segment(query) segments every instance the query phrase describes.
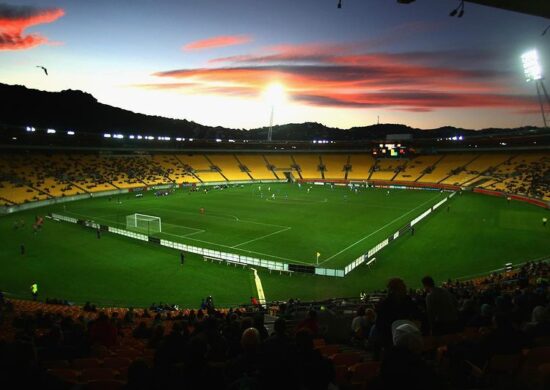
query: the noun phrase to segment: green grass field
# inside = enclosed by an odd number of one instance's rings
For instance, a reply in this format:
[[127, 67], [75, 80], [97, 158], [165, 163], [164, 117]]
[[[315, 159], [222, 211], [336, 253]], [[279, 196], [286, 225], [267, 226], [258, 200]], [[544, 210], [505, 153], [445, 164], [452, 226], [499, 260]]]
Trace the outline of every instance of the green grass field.
[[[205, 262], [200, 256], [190, 255], [184, 267], [180, 265], [178, 251], [107, 233], [98, 240], [94, 231], [77, 225], [47, 220], [43, 230], [34, 236], [30, 227], [35, 215], [53, 212], [122, 227], [126, 225], [126, 215], [138, 213], [161, 217], [163, 230], [159, 237], [192, 245], [276, 261], [315, 264], [315, 252], [320, 251], [320, 266], [340, 269], [446, 195], [431, 191], [391, 190], [389, 196], [385, 190], [364, 189], [356, 193], [345, 188], [313, 186], [309, 194], [304, 186], [282, 184], [262, 185], [262, 197], [257, 184], [190, 194], [182, 189], [167, 197], [156, 197], [150, 192], [140, 199], [131, 194], [111, 198], [98, 198], [51, 206], [5, 216], [0, 219], [0, 289], [19, 296], [28, 296], [28, 287], [33, 279], [39, 282], [42, 297], [61, 297], [78, 302], [90, 300], [100, 304], [141, 306], [160, 301], [177, 303], [183, 306], [197, 306], [201, 297], [212, 294], [219, 304], [229, 305], [247, 302], [256, 292], [252, 270]], [[267, 299], [318, 299], [339, 296], [356, 296], [360, 291], [381, 288], [390, 276], [401, 276], [413, 287], [418, 286], [421, 277], [429, 273], [439, 280], [487, 272], [510, 261], [515, 263], [550, 255], [550, 227], [543, 228], [541, 220], [549, 211], [531, 205], [468, 193], [451, 200], [449, 212], [443, 207], [418, 224], [415, 235], [402, 237], [379, 253], [375, 267], [361, 266], [343, 279], [296, 274], [291, 277], [259, 270]], [[13, 221], [26, 220], [26, 227], [14, 230]], [[22, 257], [18, 249], [23, 242], [27, 253]], [[205, 216], [198, 213], [201, 206], [206, 209]]]
[[[290, 184], [233, 186], [227, 189], [192, 193], [180, 190], [167, 197], [155, 197], [151, 191], [140, 199], [131, 194], [110, 200], [103, 198], [68, 204], [53, 209], [63, 215], [89, 219], [112, 226], [126, 227], [126, 216], [135, 213], [161, 217], [162, 223], [162, 233], [152, 234], [169, 240], [206, 248], [270, 260], [303, 264], [312, 264], [316, 262], [316, 253], [320, 252], [319, 264], [325, 267], [343, 267], [382, 240], [443, 197], [439, 192], [392, 190], [389, 195], [383, 190], [364, 189], [355, 193], [344, 187], [327, 188], [316, 186], [299, 186]], [[201, 207], [207, 210], [203, 216], [198, 212]]]

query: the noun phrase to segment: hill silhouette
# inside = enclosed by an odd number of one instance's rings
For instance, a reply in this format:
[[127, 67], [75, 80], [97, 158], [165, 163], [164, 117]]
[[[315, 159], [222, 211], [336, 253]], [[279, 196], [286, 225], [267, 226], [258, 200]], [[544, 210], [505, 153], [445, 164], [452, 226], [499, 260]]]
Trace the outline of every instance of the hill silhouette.
[[[25, 126], [30, 125], [43, 128], [51, 128], [101, 134], [107, 132], [136, 133], [165, 136], [207, 139], [264, 140], [267, 136], [268, 127], [247, 130], [207, 126], [183, 119], [176, 119], [142, 114], [100, 103], [91, 94], [78, 90], [65, 90], [58, 92], [49, 92], [26, 88], [25, 86], [4, 84], [0, 83], [0, 98], [2, 102], [2, 112], [0, 116], [0, 124], [11, 126]], [[449, 126], [427, 130], [415, 128], [400, 124], [382, 124], [344, 129], [334, 128], [313, 122], [278, 125], [273, 127], [273, 140], [303, 141], [324, 139], [335, 140], [362, 140], [381, 139], [390, 134], [408, 134], [416, 138], [429, 138], [453, 136], [457, 133], [470, 134], [496, 133], [512, 129], [494, 129], [474, 130], [458, 128]], [[524, 130], [525, 127], [513, 130]]]

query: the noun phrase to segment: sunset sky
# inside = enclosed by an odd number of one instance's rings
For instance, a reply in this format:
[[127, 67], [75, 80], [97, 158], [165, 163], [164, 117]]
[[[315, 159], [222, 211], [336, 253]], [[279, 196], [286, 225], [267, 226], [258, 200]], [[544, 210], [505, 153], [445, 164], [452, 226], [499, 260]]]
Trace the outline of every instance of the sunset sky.
[[[422, 128], [450, 125], [471, 128], [542, 125], [534, 84], [524, 83], [519, 56], [528, 49], [537, 48], [541, 56], [543, 72], [550, 67], [550, 34], [540, 35], [550, 22], [546, 19], [467, 3], [463, 18], [449, 17], [449, 12], [459, 4], [454, 0], [419, 0], [409, 5], [398, 4], [396, 0], [343, 0], [343, 9], [336, 9], [337, 0], [107, 0], [84, 1], [13, 0], [0, 4], [0, 82], [51, 91], [79, 89], [93, 94], [100, 102], [142, 113], [192, 120], [207, 125], [246, 128], [267, 126], [272, 105], [264, 92], [274, 84], [281, 86], [285, 96], [275, 104], [275, 124], [313, 121], [343, 128], [374, 124], [379, 116], [382, 123], [400, 123]], [[50, 73], [47, 77], [37, 65], [45, 66]]]

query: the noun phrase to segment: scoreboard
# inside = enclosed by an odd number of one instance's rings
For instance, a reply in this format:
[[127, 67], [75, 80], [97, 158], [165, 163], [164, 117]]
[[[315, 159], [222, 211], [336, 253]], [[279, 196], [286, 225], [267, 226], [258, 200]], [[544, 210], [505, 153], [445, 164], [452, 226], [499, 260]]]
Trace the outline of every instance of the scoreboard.
[[376, 147], [373, 148], [372, 153], [374, 157], [381, 158], [404, 158], [409, 156], [411, 152], [408, 147], [399, 143], [388, 143], [384, 144], [380, 144]]

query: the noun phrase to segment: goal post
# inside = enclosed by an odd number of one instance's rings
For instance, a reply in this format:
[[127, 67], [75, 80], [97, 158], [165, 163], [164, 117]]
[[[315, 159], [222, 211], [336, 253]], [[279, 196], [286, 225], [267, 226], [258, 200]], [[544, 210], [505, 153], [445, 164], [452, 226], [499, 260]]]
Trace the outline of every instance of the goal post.
[[126, 228], [148, 234], [154, 233], [158, 233], [162, 232], [162, 226], [160, 217], [141, 214], [135, 213], [136, 214], [126, 215]]

